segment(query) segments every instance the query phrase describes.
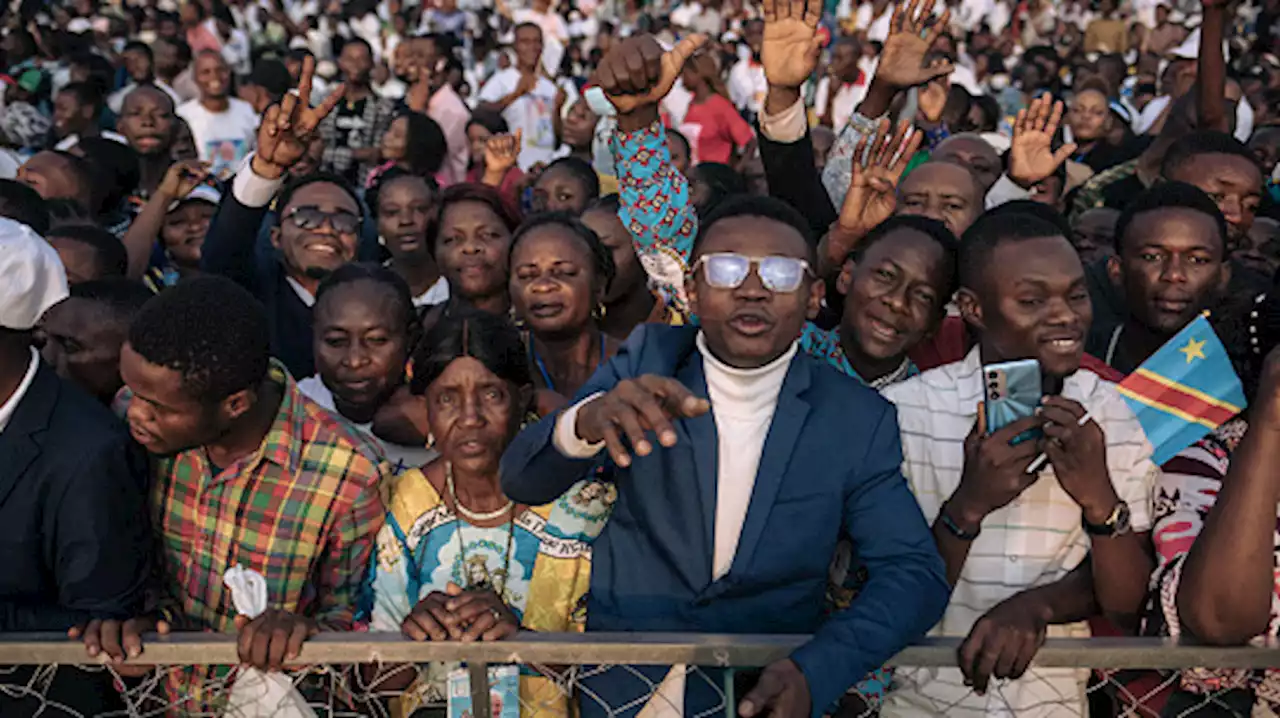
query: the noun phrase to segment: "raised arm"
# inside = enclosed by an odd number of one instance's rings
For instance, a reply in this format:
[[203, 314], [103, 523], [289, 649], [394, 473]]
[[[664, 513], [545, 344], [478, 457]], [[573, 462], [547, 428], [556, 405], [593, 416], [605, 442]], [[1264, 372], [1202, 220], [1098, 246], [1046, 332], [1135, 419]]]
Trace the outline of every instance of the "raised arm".
[[209, 174], [209, 164], [195, 159], [171, 164], [157, 189], [131, 224], [123, 239], [128, 257], [128, 278], [139, 279], [146, 273], [155, 243], [160, 234], [171, 204], [187, 197], [195, 187], [204, 182]]
[[678, 312], [687, 313], [683, 284], [697, 230], [697, 218], [689, 197], [687, 179], [672, 165], [664, 128], [658, 117], [658, 105], [672, 87], [684, 64], [707, 39], [699, 34], [686, 37], [670, 52], [665, 52], [651, 35], [628, 38], [607, 55], [596, 70], [595, 82], [617, 111], [617, 130], [610, 139], [618, 180], [620, 203], [619, 218], [631, 233], [639, 260], [667, 300]]
[[1203, 16], [1197, 61], [1197, 129], [1230, 132], [1229, 124], [1223, 99], [1225, 95], [1226, 65], [1223, 50], [1224, 31], [1227, 18], [1227, 2], [1223, 0], [1203, 0]]

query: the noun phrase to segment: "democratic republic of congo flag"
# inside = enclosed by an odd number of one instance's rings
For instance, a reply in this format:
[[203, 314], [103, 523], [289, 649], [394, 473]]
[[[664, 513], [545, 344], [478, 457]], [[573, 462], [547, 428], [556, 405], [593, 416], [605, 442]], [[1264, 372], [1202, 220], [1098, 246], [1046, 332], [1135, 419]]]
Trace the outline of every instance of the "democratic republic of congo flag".
[[1176, 454], [1238, 414], [1246, 405], [1243, 389], [1222, 344], [1205, 317], [1200, 315], [1119, 384], [1118, 388], [1136, 415], [1154, 449], [1152, 460], [1161, 466]]

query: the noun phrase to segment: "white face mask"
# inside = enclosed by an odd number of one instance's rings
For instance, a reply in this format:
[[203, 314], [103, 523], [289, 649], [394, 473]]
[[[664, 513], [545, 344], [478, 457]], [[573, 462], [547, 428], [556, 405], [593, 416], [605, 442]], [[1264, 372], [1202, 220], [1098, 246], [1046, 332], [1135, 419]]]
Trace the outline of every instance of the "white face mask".
[[1002, 73], [990, 76], [988, 83], [993, 90], [1000, 91], [1007, 88], [1010, 83], [1009, 75]]

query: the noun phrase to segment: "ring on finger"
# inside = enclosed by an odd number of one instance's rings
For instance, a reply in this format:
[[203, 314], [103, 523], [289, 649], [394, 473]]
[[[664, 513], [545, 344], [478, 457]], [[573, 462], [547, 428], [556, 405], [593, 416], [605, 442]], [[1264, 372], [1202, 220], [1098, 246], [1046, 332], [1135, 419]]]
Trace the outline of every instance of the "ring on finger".
[[491, 608], [490, 612], [496, 622], [501, 623], [503, 618], [502, 612], [495, 608]]

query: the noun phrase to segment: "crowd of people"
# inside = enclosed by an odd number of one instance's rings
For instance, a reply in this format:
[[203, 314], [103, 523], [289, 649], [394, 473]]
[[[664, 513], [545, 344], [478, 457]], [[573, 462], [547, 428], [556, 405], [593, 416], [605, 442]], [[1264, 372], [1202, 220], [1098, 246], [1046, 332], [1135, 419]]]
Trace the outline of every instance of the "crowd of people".
[[[1280, 630], [1280, 485], [1267, 467], [1280, 450], [1280, 184], [1280, 3], [1275, 0], [903, 0], [534, 1], [525, 8], [472, 0], [12, 0], [0, 13], [0, 509], [0, 632], [64, 632], [112, 670], [19, 668], [0, 677], [0, 715], [97, 715], [123, 708], [179, 715], [222, 711], [229, 694], [206, 689], [223, 668], [180, 667], [149, 683], [148, 636], [196, 630], [237, 634], [238, 679], [281, 671], [319, 631], [386, 631], [417, 641], [498, 641], [523, 632], [638, 631], [812, 635], [786, 659], [733, 678], [741, 716], [1243, 715], [1280, 709], [1280, 671], [1200, 668], [1169, 677], [1032, 666], [1047, 636], [1163, 635], [1233, 646]], [[1118, 384], [1200, 316], [1210, 318], [1250, 404], [1163, 464]], [[593, 670], [569, 690], [555, 668], [519, 678], [522, 715], [706, 715], [726, 701], [724, 669], [641, 666]], [[379, 695], [326, 695], [354, 710], [390, 691], [400, 716], [445, 705], [449, 665], [344, 668]], [[1044, 395], [1033, 414], [989, 428], [987, 366], [1033, 358]], [[954, 669], [883, 668], [892, 655], [927, 634], [962, 638]], [[236, 581], [248, 572], [265, 588], [265, 611], [248, 612]]]

